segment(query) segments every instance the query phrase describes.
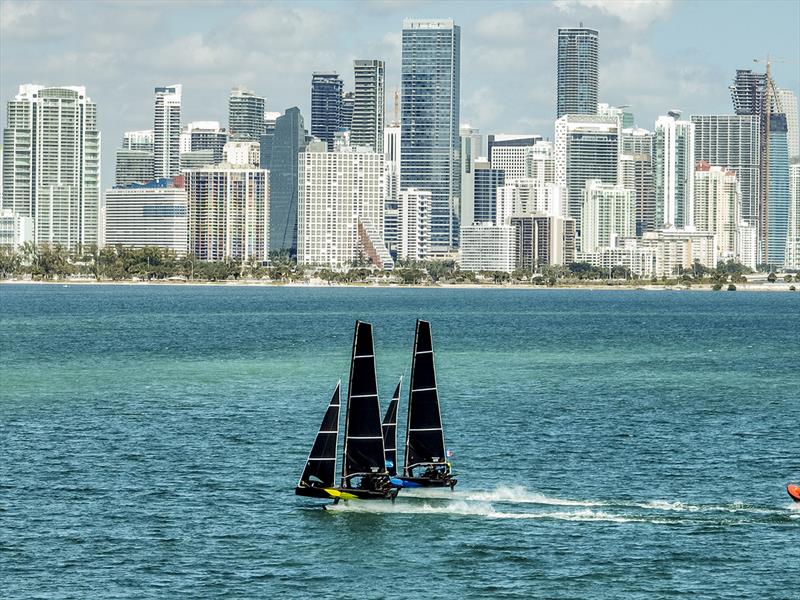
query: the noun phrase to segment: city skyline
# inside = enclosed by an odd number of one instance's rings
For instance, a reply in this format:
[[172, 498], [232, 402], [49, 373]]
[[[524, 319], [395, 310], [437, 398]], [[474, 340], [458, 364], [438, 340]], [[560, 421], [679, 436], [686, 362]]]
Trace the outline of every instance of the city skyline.
[[[152, 123], [152, 88], [173, 83], [183, 84], [182, 121], [226, 120], [230, 88], [243, 84], [266, 99], [266, 110], [279, 112], [296, 105], [310, 125], [310, 79], [314, 70], [337, 70], [347, 91], [353, 91], [353, 59], [376, 59], [386, 61], [387, 122], [392, 118], [392, 96], [400, 81], [400, 40], [403, 17], [442, 18], [453, 15], [462, 29], [461, 120], [485, 133], [536, 133], [552, 140], [557, 27], [584, 25], [600, 31], [599, 100], [613, 105], [630, 104], [638, 126], [652, 129], [656, 117], [675, 107], [687, 114], [732, 114], [728, 89], [737, 68], [764, 69], [752, 59], [769, 53], [776, 57], [772, 73], [779, 87], [799, 92], [800, 80], [796, 63], [779, 61], [800, 55], [800, 42], [790, 31], [800, 17], [800, 7], [790, 2], [736, 3], [737, 11], [718, 11], [719, 3], [606, 3], [590, 0], [531, 3], [450, 3], [445, 6], [421, 2], [327, 3], [194, 5], [188, 15], [185, 3], [160, 3], [157, 15], [142, 2], [102, 3], [3, 2], [0, 62], [4, 75], [0, 88], [6, 101], [14, 96], [20, 83], [35, 82], [50, 86], [84, 85], [98, 106], [99, 129], [103, 132], [103, 189], [113, 182], [114, 153], [124, 131], [148, 129]], [[749, 22], [770, 10], [770, 32], [752, 31]], [[152, 24], [179, 10], [179, 27], [153, 29]], [[51, 40], [42, 43], [36, 32], [58, 30]], [[317, 40], [323, 28], [328, 34], [321, 49]]]

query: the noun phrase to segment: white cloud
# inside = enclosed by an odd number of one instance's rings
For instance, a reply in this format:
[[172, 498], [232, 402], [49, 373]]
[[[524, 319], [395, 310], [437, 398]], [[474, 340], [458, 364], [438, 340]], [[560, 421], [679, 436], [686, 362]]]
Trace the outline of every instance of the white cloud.
[[656, 21], [667, 17], [672, 10], [673, 0], [554, 0], [553, 4], [562, 12], [571, 13], [578, 13], [587, 9], [599, 11], [617, 18], [627, 24], [637, 28], [644, 28]]

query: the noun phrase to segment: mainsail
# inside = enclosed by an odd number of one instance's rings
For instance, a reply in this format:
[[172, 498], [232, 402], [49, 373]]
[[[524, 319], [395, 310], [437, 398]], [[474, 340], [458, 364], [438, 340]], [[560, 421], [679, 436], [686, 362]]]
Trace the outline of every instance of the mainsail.
[[338, 437], [339, 416], [340, 408], [340, 390], [341, 380], [337, 384], [314, 442], [304, 470], [301, 476], [298, 487], [330, 487], [334, 485], [335, 473], [336, 452]]
[[404, 476], [412, 476], [411, 469], [419, 465], [446, 464], [445, 448], [435, 371], [430, 322], [418, 320], [416, 329], [409, 395], [408, 418], [406, 434], [405, 465]]
[[391, 476], [397, 475], [397, 460], [396, 437], [397, 413], [402, 381], [402, 376], [401, 376], [390, 402], [382, 424], [383, 437], [385, 453], [385, 460], [388, 471]]
[[376, 375], [372, 328], [371, 324], [358, 321], [356, 323], [348, 393], [344, 451], [344, 457], [342, 469], [342, 487], [350, 487], [350, 477], [371, 474], [379, 474], [388, 475], [385, 465], [384, 449]]

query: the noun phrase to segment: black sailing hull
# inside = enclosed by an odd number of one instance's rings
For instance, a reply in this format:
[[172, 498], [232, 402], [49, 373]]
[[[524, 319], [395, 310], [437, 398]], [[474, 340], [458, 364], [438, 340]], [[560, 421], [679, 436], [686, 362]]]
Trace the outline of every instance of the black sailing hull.
[[458, 479], [451, 477], [444, 479], [435, 479], [420, 477], [399, 477], [404, 483], [408, 483], [408, 485], [403, 487], [413, 488], [414, 487], [448, 487], [453, 489], [457, 483]]
[[399, 491], [397, 488], [389, 488], [384, 491], [378, 491], [347, 488], [332, 487], [328, 488], [310, 487], [303, 487], [299, 486], [295, 488], [295, 495], [324, 499], [345, 500], [393, 500], [397, 495]]

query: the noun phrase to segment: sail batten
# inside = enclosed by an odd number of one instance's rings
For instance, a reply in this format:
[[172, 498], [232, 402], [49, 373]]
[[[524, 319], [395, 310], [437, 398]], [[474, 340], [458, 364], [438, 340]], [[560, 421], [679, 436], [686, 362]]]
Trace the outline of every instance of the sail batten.
[[388, 471], [391, 476], [397, 476], [397, 445], [396, 436], [398, 407], [402, 382], [402, 375], [393, 394], [386, 412], [382, 425], [385, 454], [385, 463]]
[[336, 452], [338, 437], [338, 428], [340, 408], [340, 390], [341, 380], [337, 384], [316, 437], [299, 482], [298, 487], [328, 487], [334, 485], [336, 468]]
[[344, 455], [342, 467], [342, 487], [350, 487], [349, 479], [355, 475], [368, 474], [386, 474], [382, 429], [377, 385], [372, 328], [371, 324], [356, 321], [347, 403]]
[[419, 465], [445, 463], [445, 447], [435, 369], [430, 323], [418, 319], [414, 344], [406, 435], [405, 458], [404, 463], [406, 476], [411, 476], [410, 468]]

